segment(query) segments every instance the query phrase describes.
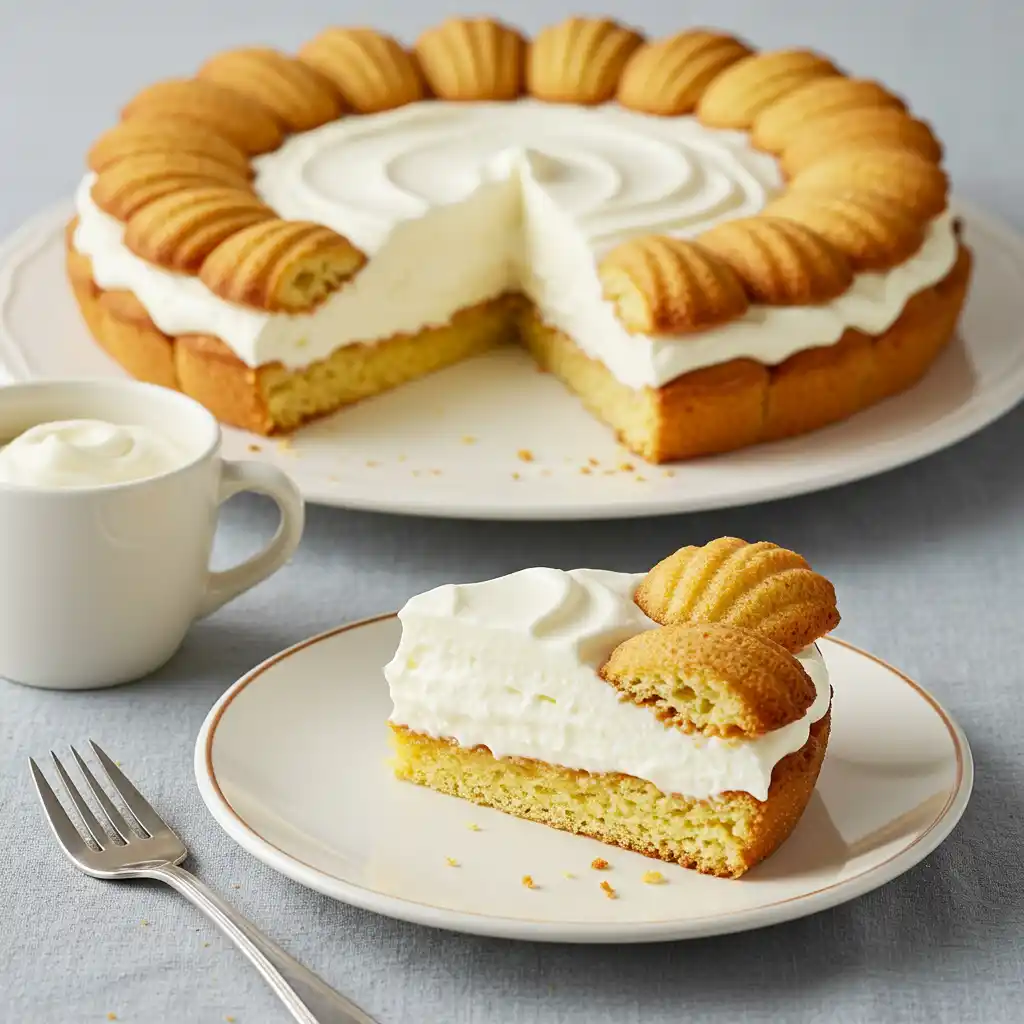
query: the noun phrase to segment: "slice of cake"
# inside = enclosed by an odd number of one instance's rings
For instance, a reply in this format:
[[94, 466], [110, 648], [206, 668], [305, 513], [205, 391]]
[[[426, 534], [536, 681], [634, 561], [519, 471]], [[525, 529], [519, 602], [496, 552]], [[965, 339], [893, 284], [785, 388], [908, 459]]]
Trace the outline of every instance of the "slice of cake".
[[723, 538], [701, 548], [683, 548], [646, 575], [584, 569], [531, 568], [483, 583], [443, 586], [411, 599], [399, 614], [403, 629], [400, 646], [385, 670], [394, 706], [391, 721], [398, 777], [487, 806], [715, 875], [736, 878], [776, 849], [791, 832], [811, 796], [825, 752], [830, 726], [831, 686], [816, 640], [839, 622], [833, 587], [799, 556], [774, 545]]

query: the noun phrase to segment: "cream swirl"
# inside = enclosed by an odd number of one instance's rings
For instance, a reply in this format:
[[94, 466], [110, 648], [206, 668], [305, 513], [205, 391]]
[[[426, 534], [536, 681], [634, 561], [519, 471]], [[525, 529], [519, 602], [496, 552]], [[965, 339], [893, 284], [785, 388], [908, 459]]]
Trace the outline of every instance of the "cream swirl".
[[664, 792], [703, 798], [738, 790], [765, 800], [775, 764], [806, 743], [812, 724], [827, 714], [832, 696], [827, 671], [817, 647], [811, 646], [796, 656], [816, 687], [816, 700], [800, 720], [748, 741], [691, 735], [664, 726], [649, 709], [627, 702], [596, 674], [617, 644], [657, 625], [634, 604], [633, 593], [644, 576], [600, 570], [533, 568], [482, 583], [443, 586], [412, 598], [401, 611], [402, 639], [393, 660], [384, 668], [393, 701], [392, 721], [416, 732], [456, 739], [463, 747], [487, 746], [495, 756], [526, 757], [596, 773], [617, 772], [648, 780]]
[[296, 138], [258, 161], [257, 190], [284, 216], [321, 222], [345, 234], [369, 253], [381, 248], [398, 222], [423, 216], [433, 208], [460, 202], [477, 190], [484, 181], [510, 178], [521, 172], [542, 188], [598, 251], [640, 233], [654, 232], [693, 235], [721, 220], [755, 214], [781, 184], [775, 160], [750, 149], [741, 133], [709, 131], [692, 118], [661, 118], [629, 112], [613, 106], [589, 108], [523, 100], [516, 103], [418, 103], [371, 118], [346, 118]]
[[39, 424], [27, 430], [0, 449], [0, 483], [39, 488], [84, 488], [142, 480], [174, 470], [185, 463], [185, 456], [169, 439], [150, 429], [136, 425], [118, 425], [96, 420], [67, 420]]

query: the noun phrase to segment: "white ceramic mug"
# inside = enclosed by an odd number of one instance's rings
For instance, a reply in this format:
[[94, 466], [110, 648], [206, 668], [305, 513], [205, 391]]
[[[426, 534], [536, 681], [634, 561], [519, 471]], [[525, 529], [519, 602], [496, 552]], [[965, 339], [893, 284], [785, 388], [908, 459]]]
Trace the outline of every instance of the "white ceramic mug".
[[[201, 405], [172, 390], [131, 381], [19, 383], [0, 388], [0, 446], [36, 424], [59, 420], [90, 419], [147, 427], [171, 439], [185, 453], [181, 466], [163, 474], [131, 482], [80, 488], [51, 489], [0, 484], [0, 676], [25, 684], [49, 688], [80, 689], [113, 685], [139, 678], [165, 663], [179, 647], [192, 621], [210, 613], [279, 569], [297, 548], [304, 524], [303, 502], [297, 488], [281, 470], [258, 462], [229, 462], [219, 458], [220, 427]], [[275, 535], [261, 552], [225, 572], [211, 572], [208, 566], [221, 503], [243, 490], [269, 495], [278, 505], [282, 517]]]

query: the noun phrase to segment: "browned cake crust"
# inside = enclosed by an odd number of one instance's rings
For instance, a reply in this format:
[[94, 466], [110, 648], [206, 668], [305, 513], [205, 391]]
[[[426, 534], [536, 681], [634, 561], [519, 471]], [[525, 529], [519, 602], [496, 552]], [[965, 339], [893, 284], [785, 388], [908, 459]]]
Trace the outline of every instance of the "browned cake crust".
[[[523, 338], [544, 367], [567, 379], [579, 373], [602, 377], [645, 422], [643, 430], [633, 431], [602, 408], [592, 409], [615, 429], [626, 444], [649, 461], [664, 462], [727, 451], [751, 444], [801, 434], [842, 419], [914, 384], [926, 371], [952, 335], [964, 301], [971, 274], [971, 252], [962, 244], [957, 262], [945, 279], [915, 295], [890, 329], [877, 337], [849, 329], [836, 345], [802, 351], [773, 368], [745, 358], [685, 374], [661, 388], [635, 391], [619, 384], [603, 366], [585, 355], [566, 337], [540, 323], [531, 313], [522, 318]], [[73, 221], [67, 231], [67, 269], [78, 304], [92, 334], [107, 353], [135, 378], [177, 388], [204, 404], [223, 422], [261, 434], [281, 433], [332, 410], [313, 407], [295, 423], [275, 419], [269, 404], [270, 388], [289, 373], [278, 364], [249, 368], [218, 339], [207, 336], [171, 337], [160, 332], [130, 292], [107, 292], [95, 285], [89, 258], [77, 252], [72, 243]], [[504, 320], [495, 317], [496, 335], [515, 329], [511, 312]], [[439, 327], [405, 339], [414, 348]], [[486, 347], [480, 338], [467, 343], [472, 352]], [[340, 405], [364, 397], [356, 388]], [[471, 309], [456, 316], [453, 326], [472, 313]], [[371, 350], [374, 346], [351, 346], [354, 352]]]
[[[737, 878], [775, 851], [790, 835], [810, 800], [824, 757], [830, 729], [830, 713], [812, 725], [807, 743], [775, 765], [767, 799], [762, 802], [743, 792], [728, 792], [710, 801], [664, 794], [651, 783], [616, 773], [597, 775], [523, 758], [495, 759], [486, 747], [462, 748], [452, 741], [425, 736], [391, 724], [396, 748], [395, 772], [400, 778], [521, 817], [713, 875]], [[602, 814], [603, 803], [614, 804], [614, 813]], [[627, 807], [637, 807], [635, 819], [626, 812]]]

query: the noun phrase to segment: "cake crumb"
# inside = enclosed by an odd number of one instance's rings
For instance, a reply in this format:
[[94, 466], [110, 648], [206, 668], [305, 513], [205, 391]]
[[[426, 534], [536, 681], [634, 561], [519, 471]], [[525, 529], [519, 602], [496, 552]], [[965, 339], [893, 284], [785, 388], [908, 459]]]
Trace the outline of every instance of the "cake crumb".
[[481, 831], [480, 826], [473, 822], [469, 822], [466, 826], [468, 830], [475, 832]]
[[635, 477], [636, 482], [642, 483], [647, 481], [647, 478], [642, 475], [638, 474]]
[[415, 469], [411, 471], [411, 475], [415, 477], [417, 477], [420, 475], [420, 471]]
[[588, 464], [593, 467], [598, 467], [600, 464], [599, 460], [591, 456], [588, 460]]
[[397, 458], [398, 463], [399, 462], [403, 462], [407, 461], [407, 456], [404, 454], [400, 454]]
[[517, 472], [513, 472], [511, 475], [512, 479], [517, 481], [521, 479], [521, 475]]
[[605, 859], [601, 857], [597, 857], [591, 863], [591, 868], [595, 870], [605, 870], [610, 868], [610, 863]]
[[624, 472], [633, 472], [635, 469], [635, 465], [630, 462], [624, 462], [620, 464], [619, 469]]
[[531, 875], [524, 875], [521, 880], [523, 886], [529, 889], [536, 889], [537, 887]]
[[461, 442], [466, 445], [471, 445], [476, 444], [478, 439], [472, 435], [465, 435], [461, 438]]
[[438, 476], [442, 475], [442, 470], [437, 468], [433, 468], [429, 471], [432, 476]]
[[380, 465], [379, 461], [375, 460], [366, 460], [365, 465], [370, 468], [374, 468]]
[[591, 475], [592, 471], [591, 466], [581, 466], [579, 472], [584, 475]]
[[600, 887], [608, 899], [617, 899], [618, 897], [617, 891], [606, 881], [601, 881]]
[[645, 884], [656, 885], [664, 883], [666, 880], [660, 871], [654, 870], [643, 872], [641, 879]]
[[254, 443], [250, 443], [247, 447], [249, 452], [258, 453], [264, 449], [258, 444]]
[[294, 442], [289, 438], [282, 438], [275, 442], [278, 449], [283, 452], [288, 452], [294, 449]]
[[112, 1012], [108, 1012], [105, 1018], [109, 1021], [115, 1021], [118, 1019], [116, 1014]]
[[445, 859], [448, 866], [453, 867], [459, 867], [460, 865], [459, 861], [453, 857], [449, 856], [445, 858]]
[[150, 922], [146, 919], [142, 919], [141, 922], [141, 926], [146, 927], [148, 927], [149, 923]]
[[576, 875], [568, 871], [564, 871], [563, 876], [567, 879], [575, 879]]
[[662, 471], [664, 476], [670, 478], [675, 476], [675, 471], [671, 469], [666, 469]]
[[204, 941], [202, 945], [203, 945], [203, 948], [209, 948], [210, 944], [208, 941]]
[[231, 1015], [226, 1015], [224, 1019], [227, 1024], [234, 1024], [236, 1018]]
[[521, 449], [517, 452], [517, 456], [520, 461], [527, 462], [531, 462], [535, 461], [535, 457], [532, 451], [528, 449]]

